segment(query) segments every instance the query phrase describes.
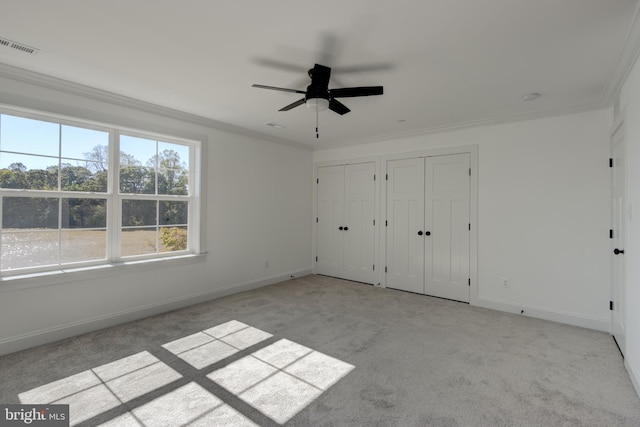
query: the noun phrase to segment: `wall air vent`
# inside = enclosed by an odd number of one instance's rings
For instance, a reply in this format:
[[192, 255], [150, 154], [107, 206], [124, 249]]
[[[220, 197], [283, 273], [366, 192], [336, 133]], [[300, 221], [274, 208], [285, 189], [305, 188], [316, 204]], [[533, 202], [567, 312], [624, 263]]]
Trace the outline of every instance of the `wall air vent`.
[[25, 53], [34, 55], [40, 52], [40, 49], [35, 48], [21, 43], [19, 43], [3, 37], [0, 37], [0, 45], [5, 47], [14, 49]]

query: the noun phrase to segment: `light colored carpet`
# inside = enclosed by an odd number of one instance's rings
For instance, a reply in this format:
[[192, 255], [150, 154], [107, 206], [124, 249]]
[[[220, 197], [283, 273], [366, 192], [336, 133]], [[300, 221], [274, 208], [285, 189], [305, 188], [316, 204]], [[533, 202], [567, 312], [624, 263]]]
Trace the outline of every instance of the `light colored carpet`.
[[[82, 426], [96, 425], [139, 408], [172, 391], [189, 389], [194, 382], [226, 404], [225, 408], [260, 425], [278, 425], [274, 420], [254, 408], [248, 398], [244, 400], [207, 378], [209, 374], [284, 338], [354, 367], [333, 385], [315, 393], [285, 425], [452, 426], [640, 426], [640, 402], [625, 371], [621, 357], [610, 334], [474, 307], [464, 304], [319, 276], [308, 276], [236, 295], [5, 356], [0, 358], [0, 403], [19, 403], [17, 394], [146, 351], [183, 377], [81, 422]], [[203, 369], [195, 369], [161, 346], [232, 320], [238, 321], [273, 335]]]

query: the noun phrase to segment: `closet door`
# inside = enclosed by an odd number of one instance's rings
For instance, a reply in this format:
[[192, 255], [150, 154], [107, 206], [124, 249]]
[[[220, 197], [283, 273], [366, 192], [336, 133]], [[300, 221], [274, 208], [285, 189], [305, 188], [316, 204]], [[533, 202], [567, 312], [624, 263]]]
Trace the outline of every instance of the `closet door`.
[[345, 214], [343, 234], [344, 248], [344, 267], [343, 278], [350, 280], [368, 283], [373, 283], [374, 279], [373, 271], [375, 242], [374, 244], [375, 227], [373, 223], [374, 218], [375, 186], [374, 176], [375, 172], [375, 163], [362, 163], [362, 164], [345, 165], [345, 179], [344, 183], [345, 191]]
[[318, 217], [317, 232], [317, 252], [318, 260], [316, 266], [316, 272], [320, 274], [338, 277], [342, 277], [343, 271], [343, 241], [344, 231], [340, 230], [344, 227], [344, 167], [340, 166], [318, 167], [317, 210]]
[[442, 156], [428, 157], [426, 161], [425, 198], [425, 228], [431, 233], [425, 237], [425, 294], [466, 302], [469, 302], [469, 251], [470, 239], [469, 212], [470, 178], [469, 174], [470, 154], [455, 154]]
[[407, 159], [387, 161], [387, 196], [386, 257], [386, 287], [419, 293], [424, 293], [424, 262], [425, 258], [424, 245], [424, 199], [425, 195], [424, 184], [424, 158]]
[[612, 152], [612, 221], [612, 278], [611, 299], [613, 303], [611, 307], [611, 322], [612, 334], [622, 354], [626, 356], [626, 332], [625, 311], [627, 307], [627, 302], [625, 286], [625, 257], [624, 253], [626, 229], [626, 175], [625, 171], [626, 155], [626, 143], [622, 127], [618, 127], [613, 135], [611, 144]]

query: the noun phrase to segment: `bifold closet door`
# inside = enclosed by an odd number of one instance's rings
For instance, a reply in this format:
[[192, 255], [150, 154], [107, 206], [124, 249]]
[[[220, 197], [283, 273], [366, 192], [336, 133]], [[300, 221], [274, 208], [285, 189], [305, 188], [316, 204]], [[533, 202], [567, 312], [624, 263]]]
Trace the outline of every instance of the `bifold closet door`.
[[469, 170], [470, 164], [470, 155], [466, 153], [430, 157], [426, 158], [425, 197], [425, 229], [431, 233], [425, 237], [425, 294], [466, 302], [469, 302], [470, 241], [469, 208], [470, 182]]
[[317, 210], [318, 221], [317, 228], [317, 252], [318, 260], [316, 264], [316, 273], [336, 277], [342, 277], [343, 265], [343, 237], [344, 233], [341, 229], [344, 225], [344, 166], [318, 167]]
[[424, 200], [425, 196], [424, 185], [424, 158], [413, 158], [411, 159], [394, 160], [387, 163], [387, 195], [386, 252], [386, 287], [424, 294]]
[[373, 283], [374, 279], [373, 267], [375, 242], [374, 244], [375, 228], [373, 223], [375, 204], [375, 183], [374, 179], [375, 169], [375, 163], [362, 163], [362, 164], [345, 165], [345, 215], [344, 226], [348, 230], [343, 230], [344, 252], [344, 268], [343, 275], [345, 279], [368, 283]]

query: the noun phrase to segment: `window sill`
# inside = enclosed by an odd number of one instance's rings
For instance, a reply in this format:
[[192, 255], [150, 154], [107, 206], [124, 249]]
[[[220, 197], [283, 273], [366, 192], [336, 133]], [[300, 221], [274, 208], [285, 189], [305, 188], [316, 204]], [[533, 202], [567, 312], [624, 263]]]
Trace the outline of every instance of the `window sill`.
[[206, 252], [199, 254], [191, 254], [169, 257], [127, 261], [118, 263], [104, 264], [86, 267], [54, 270], [50, 271], [10, 276], [0, 278], [0, 293], [74, 282], [83, 281], [142, 271], [147, 271], [151, 268], [168, 268], [202, 262], [206, 259]]

